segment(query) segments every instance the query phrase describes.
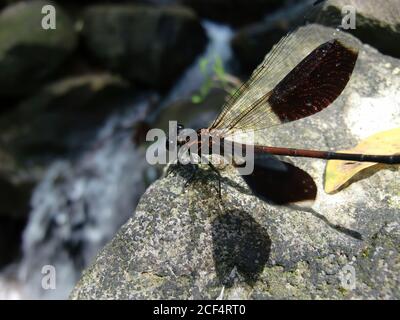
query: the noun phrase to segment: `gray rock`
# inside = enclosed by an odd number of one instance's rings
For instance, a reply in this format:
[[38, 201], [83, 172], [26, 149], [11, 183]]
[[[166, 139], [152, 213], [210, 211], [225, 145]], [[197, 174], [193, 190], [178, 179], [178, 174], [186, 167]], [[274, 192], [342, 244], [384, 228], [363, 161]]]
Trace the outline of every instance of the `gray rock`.
[[366, 43], [372, 45], [381, 52], [396, 57], [400, 57], [400, 48], [398, 44], [400, 41], [400, 2], [396, 0], [388, 0], [383, 2], [372, 0], [329, 0], [323, 7], [320, 17], [320, 21], [327, 25], [332, 25], [332, 18], [340, 15], [344, 6], [353, 6], [356, 10], [356, 29], [350, 32]]
[[[222, 172], [222, 200], [217, 196], [217, 176], [206, 166], [202, 166], [193, 182], [185, 188], [185, 183], [192, 172], [190, 167], [174, 167], [173, 173], [151, 185], [141, 199], [133, 216], [121, 229], [116, 236], [98, 255], [91, 266], [87, 269], [71, 294], [71, 299], [215, 299], [222, 296], [226, 299], [268, 299], [272, 298], [299, 299], [400, 298], [400, 242], [400, 172], [394, 167], [386, 167], [361, 179], [334, 195], [327, 195], [323, 189], [325, 160], [299, 159], [286, 159], [309, 173], [314, 179], [318, 187], [317, 197], [311, 208], [303, 206], [279, 206], [268, 203], [254, 196], [233, 168], [228, 166]], [[339, 150], [351, 147], [372, 133], [400, 125], [400, 108], [397, 96], [400, 91], [400, 61], [383, 55], [366, 45], [361, 48], [360, 56], [351, 80], [341, 96], [327, 109], [313, 116], [267, 131], [261, 139], [267, 144], [281, 146]], [[355, 270], [355, 288], [346, 283], [346, 275]]]
[[0, 96], [14, 97], [26, 94], [32, 91], [57, 70], [65, 60], [70, 53], [75, 49], [77, 43], [77, 39], [72, 22], [60, 7], [53, 4], [56, 9], [56, 30], [43, 30], [41, 22], [44, 16], [42, 13], [42, 7], [53, 3], [46, 1], [32, 1], [14, 4], [7, 7], [0, 13]]
[[193, 11], [182, 7], [158, 7], [127, 5], [101, 5], [88, 8], [84, 16], [84, 26], [83, 33], [86, 45], [92, 55], [109, 68], [121, 74], [129, 80], [157, 88], [164, 89], [172, 85], [174, 81], [204, 48], [207, 41], [205, 32]]

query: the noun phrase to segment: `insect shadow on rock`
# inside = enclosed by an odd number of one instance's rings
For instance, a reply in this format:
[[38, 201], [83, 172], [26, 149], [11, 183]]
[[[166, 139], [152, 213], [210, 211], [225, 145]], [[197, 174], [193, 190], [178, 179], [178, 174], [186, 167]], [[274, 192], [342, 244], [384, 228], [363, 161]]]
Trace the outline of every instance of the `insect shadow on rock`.
[[[244, 211], [238, 210], [229, 210], [218, 216], [212, 221], [213, 254], [217, 276], [221, 284], [227, 287], [233, 286], [237, 280], [242, 280], [247, 284], [252, 286], [256, 283], [266, 264], [269, 258], [271, 247], [271, 241], [266, 229], [259, 224], [251, 215]], [[235, 269], [239, 277], [234, 273]]]

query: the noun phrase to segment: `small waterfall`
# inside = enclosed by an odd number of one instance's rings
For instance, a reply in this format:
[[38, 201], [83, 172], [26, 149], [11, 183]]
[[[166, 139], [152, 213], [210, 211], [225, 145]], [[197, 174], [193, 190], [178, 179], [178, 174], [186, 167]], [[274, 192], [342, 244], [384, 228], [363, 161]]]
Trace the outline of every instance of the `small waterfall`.
[[[56, 161], [50, 165], [42, 180], [35, 189], [31, 201], [32, 209], [27, 227], [23, 236], [23, 257], [18, 267], [19, 271], [18, 278], [22, 292], [22, 298], [34, 298], [61, 299], [66, 298], [80, 276], [82, 269], [90, 263], [98, 251], [111, 239], [118, 229], [132, 214], [139, 199], [146, 187], [145, 180], [155, 180], [155, 176], [149, 178], [144, 175], [152, 173], [151, 169], [145, 160], [145, 150], [137, 147], [131, 142], [131, 130], [119, 130], [123, 128], [128, 128], [137, 121], [145, 119], [149, 99], [140, 99], [123, 113], [113, 114], [99, 131], [92, 147], [73, 160], [64, 159]], [[203, 22], [210, 40], [206, 50], [202, 57], [212, 62], [218, 56], [225, 65], [231, 57], [230, 40], [233, 32], [230, 28], [209, 22]], [[178, 98], [187, 96], [201, 85], [205, 75], [200, 72], [197, 60], [187, 70], [161, 104], [163, 106]], [[56, 273], [56, 289], [43, 290], [42, 285], [42, 268], [47, 265], [54, 266]]]
[[[20, 278], [28, 290], [27, 296], [46, 298], [66, 298], [80, 274], [80, 270], [88, 265], [98, 250], [109, 240], [132, 213], [139, 198], [145, 189], [143, 174], [146, 165], [143, 150], [137, 148], [132, 144], [129, 133], [114, 134], [126, 122], [137, 120], [145, 108], [145, 103], [138, 102], [131, 111], [111, 117], [100, 131], [93, 148], [84, 152], [77, 161], [67, 160], [56, 160], [48, 169], [41, 183], [36, 187], [31, 200], [32, 209], [27, 227], [23, 236], [23, 259], [20, 265]], [[41, 284], [43, 276], [41, 272], [44, 265], [54, 266], [56, 271], [56, 290], [43, 290]]]

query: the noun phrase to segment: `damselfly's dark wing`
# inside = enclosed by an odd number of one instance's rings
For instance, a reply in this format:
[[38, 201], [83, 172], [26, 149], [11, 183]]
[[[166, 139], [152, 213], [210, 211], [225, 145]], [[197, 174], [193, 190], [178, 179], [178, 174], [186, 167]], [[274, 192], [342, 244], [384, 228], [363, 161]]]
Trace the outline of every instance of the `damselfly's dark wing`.
[[224, 135], [232, 135], [238, 132], [255, 131], [265, 129], [275, 125], [303, 118], [319, 112], [331, 104], [341, 93], [347, 84], [353, 71], [357, 59], [359, 43], [355, 39], [340, 31], [315, 25], [309, 25], [299, 29], [282, 39], [266, 57], [264, 61], [254, 72], [249, 81], [230, 98], [210, 128], [221, 130]]
[[281, 205], [303, 202], [311, 202], [315, 200], [317, 195], [317, 187], [312, 177], [306, 172], [290, 163], [281, 161], [274, 157], [269, 155], [262, 155], [260, 159], [255, 158], [254, 171], [249, 175], [242, 175], [243, 178], [255, 195], [265, 200]]

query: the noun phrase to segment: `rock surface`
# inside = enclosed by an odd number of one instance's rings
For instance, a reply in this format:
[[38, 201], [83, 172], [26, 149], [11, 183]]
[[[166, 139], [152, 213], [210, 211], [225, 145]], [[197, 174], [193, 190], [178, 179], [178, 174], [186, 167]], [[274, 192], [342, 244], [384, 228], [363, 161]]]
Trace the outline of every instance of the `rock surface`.
[[181, 73], [205, 47], [207, 40], [206, 34], [194, 12], [183, 7], [160, 7], [125, 5], [99, 5], [88, 8], [84, 16], [84, 26], [83, 33], [86, 45], [93, 57], [112, 70], [118, 72], [129, 80], [152, 87], [164, 89], [172, 85]]
[[[77, 43], [77, 39], [72, 22], [60, 7], [48, 1], [31, 1], [14, 4], [7, 7], [0, 13], [0, 96], [12, 97], [26, 94], [31, 92], [58, 69], [75, 48]], [[42, 7], [49, 4], [55, 5], [56, 11], [56, 30], [43, 30], [41, 22], [44, 16], [42, 13]]]
[[[116, 236], [98, 255], [92, 265], [87, 269], [71, 294], [71, 299], [215, 299], [219, 297], [249, 299], [289, 298], [306, 299], [316, 298], [329, 299], [367, 298], [377, 299], [400, 298], [400, 172], [397, 167], [387, 167], [358, 181], [336, 194], [328, 195], [322, 189], [325, 161], [305, 159], [289, 159], [297, 166], [308, 172], [314, 179], [318, 187], [318, 196], [311, 209], [297, 206], [279, 206], [268, 203], [253, 196], [242, 180], [230, 166], [222, 171], [222, 199], [218, 199], [215, 173], [203, 167], [198, 172], [197, 179], [185, 188], [185, 182], [191, 174], [190, 168], [175, 167], [174, 173], [154, 183], [143, 196], [132, 218], [124, 225]], [[400, 106], [398, 100], [400, 92], [400, 61], [380, 54], [369, 46], [363, 46], [352, 78], [344, 92], [332, 106], [316, 115], [268, 131], [263, 138], [265, 144], [320, 149], [346, 149], [372, 133], [400, 125]], [[355, 271], [355, 287], [345, 283], [346, 275]]]
[[400, 48], [398, 44], [400, 41], [400, 2], [396, 0], [389, 0], [381, 2], [377, 6], [377, 1], [373, 0], [329, 0], [323, 7], [320, 17], [320, 21], [328, 25], [332, 25], [332, 17], [336, 17], [341, 13], [344, 6], [352, 6], [356, 12], [356, 29], [350, 31], [361, 40], [373, 46], [383, 53], [396, 57], [400, 57]]

